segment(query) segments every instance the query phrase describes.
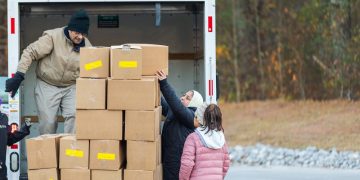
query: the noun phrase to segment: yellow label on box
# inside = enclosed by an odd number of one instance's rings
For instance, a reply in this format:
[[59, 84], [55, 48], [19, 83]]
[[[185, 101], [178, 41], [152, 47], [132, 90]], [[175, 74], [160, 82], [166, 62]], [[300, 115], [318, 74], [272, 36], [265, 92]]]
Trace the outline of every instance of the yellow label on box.
[[107, 153], [98, 153], [97, 156], [98, 159], [101, 160], [115, 160], [115, 154]]
[[119, 68], [135, 68], [139, 65], [137, 65], [137, 61], [119, 61], [118, 66], [119, 64]]
[[84, 156], [84, 152], [79, 150], [66, 149], [66, 155], [72, 157], [77, 157], [82, 158]]
[[103, 65], [101, 60], [99, 60], [89, 63], [85, 64], [85, 70], [87, 70], [87, 71], [102, 67]]
[[52, 178], [48, 179], [51, 180], [55, 180]]

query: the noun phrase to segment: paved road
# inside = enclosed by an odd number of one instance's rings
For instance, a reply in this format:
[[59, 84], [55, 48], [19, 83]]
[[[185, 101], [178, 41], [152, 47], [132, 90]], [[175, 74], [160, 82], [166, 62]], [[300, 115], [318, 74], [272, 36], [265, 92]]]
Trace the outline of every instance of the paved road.
[[360, 170], [352, 170], [330, 169], [309, 168], [287, 167], [266, 167], [268, 168], [259, 167], [235, 166], [230, 168], [225, 180], [360, 180]]

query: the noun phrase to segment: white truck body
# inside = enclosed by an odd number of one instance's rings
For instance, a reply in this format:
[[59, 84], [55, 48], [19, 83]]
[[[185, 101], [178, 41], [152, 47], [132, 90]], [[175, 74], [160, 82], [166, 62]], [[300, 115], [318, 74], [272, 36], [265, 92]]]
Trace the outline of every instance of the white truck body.
[[[16, 70], [23, 49], [40, 37], [45, 30], [66, 26], [73, 12], [79, 9], [87, 9], [90, 19], [90, 27], [88, 37], [92, 44], [98, 46], [107, 46], [128, 43], [141, 43], [169, 45], [169, 80], [179, 96], [188, 90], [195, 89], [199, 91], [207, 102], [216, 103], [217, 99], [216, 64], [215, 0], [93, 0], [8, 0], [8, 77], [12, 77]], [[34, 96], [36, 62], [34, 62], [27, 73], [24, 83], [20, 87], [19, 92], [13, 99], [9, 97], [9, 124], [15, 123], [20, 126], [25, 118], [31, 118], [33, 122], [37, 122], [37, 111]], [[9, 148], [7, 152], [8, 180], [23, 179], [21, 174], [26, 174], [27, 170], [25, 143], [23, 141]], [[107, 27], [101, 24], [102, 20], [100, 16], [118, 19], [117, 27]], [[38, 136], [37, 123], [34, 123], [30, 137]], [[59, 122], [58, 132], [63, 132], [63, 124]]]

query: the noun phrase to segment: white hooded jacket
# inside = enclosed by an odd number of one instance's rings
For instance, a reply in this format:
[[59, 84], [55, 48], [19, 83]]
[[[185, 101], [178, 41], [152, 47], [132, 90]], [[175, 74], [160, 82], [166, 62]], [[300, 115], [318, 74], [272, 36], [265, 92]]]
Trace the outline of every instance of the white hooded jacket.
[[199, 136], [202, 143], [205, 147], [213, 149], [220, 149], [224, 146], [225, 142], [225, 139], [223, 131], [211, 130], [208, 133], [208, 128], [200, 127], [198, 127], [195, 131]]

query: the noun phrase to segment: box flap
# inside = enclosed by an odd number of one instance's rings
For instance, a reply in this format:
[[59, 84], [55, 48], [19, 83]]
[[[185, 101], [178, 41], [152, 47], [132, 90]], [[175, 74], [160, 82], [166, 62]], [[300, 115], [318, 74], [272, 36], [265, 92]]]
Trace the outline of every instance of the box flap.
[[111, 46], [111, 49], [125, 49], [123, 50], [132, 49], [139, 49], [139, 50], [143, 49], [139, 46], [127, 44], [122, 44], [124, 45], [117, 45]]

